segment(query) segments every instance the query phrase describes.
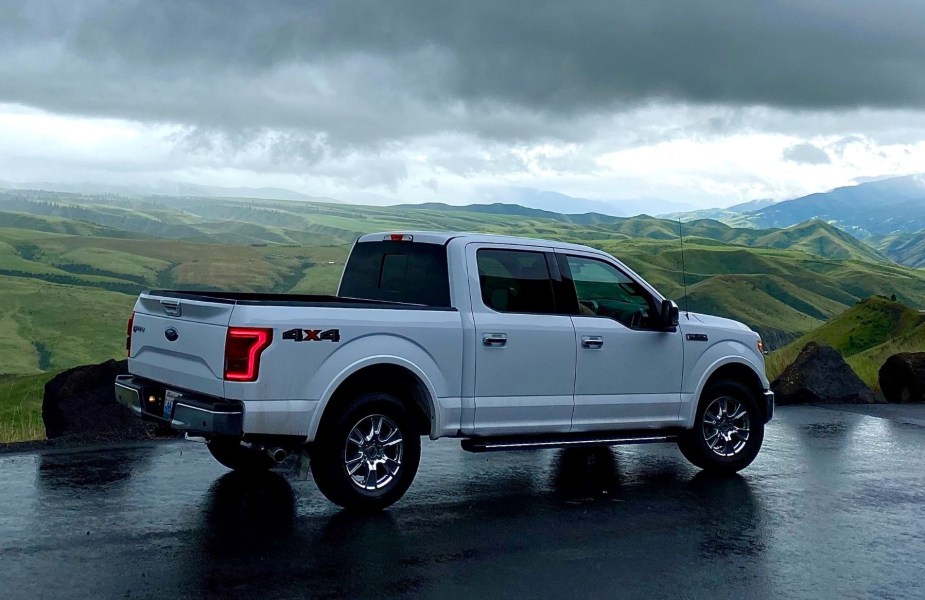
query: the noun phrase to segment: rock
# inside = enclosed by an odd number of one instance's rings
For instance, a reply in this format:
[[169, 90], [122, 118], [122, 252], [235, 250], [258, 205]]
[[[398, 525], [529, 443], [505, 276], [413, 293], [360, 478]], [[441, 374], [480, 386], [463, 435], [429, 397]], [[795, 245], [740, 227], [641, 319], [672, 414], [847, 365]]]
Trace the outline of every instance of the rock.
[[85, 436], [109, 440], [146, 439], [143, 423], [131, 411], [116, 403], [112, 386], [117, 374], [127, 374], [127, 361], [110, 360], [101, 364], [81, 366], [60, 373], [45, 385], [42, 412], [47, 438], [52, 439], [64, 436]]
[[901, 353], [890, 356], [879, 370], [878, 378], [880, 387], [887, 401], [895, 403], [920, 403], [925, 401], [923, 394], [925, 390], [925, 352], [918, 353]]
[[771, 385], [771, 389], [775, 392], [777, 405], [821, 403], [846, 403], [859, 404], [880, 402], [880, 400], [862, 381], [834, 348], [811, 341], [801, 351], [797, 358]]

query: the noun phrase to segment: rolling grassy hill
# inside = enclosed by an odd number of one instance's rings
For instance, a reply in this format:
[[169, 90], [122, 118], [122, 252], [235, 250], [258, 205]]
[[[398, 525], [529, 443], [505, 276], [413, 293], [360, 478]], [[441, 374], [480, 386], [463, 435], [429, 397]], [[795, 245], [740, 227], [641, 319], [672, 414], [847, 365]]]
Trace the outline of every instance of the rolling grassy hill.
[[[601, 215], [564, 215], [509, 205], [467, 207], [423, 206], [369, 207], [339, 204], [253, 199], [95, 196], [16, 191], [0, 193], [0, 375], [10, 390], [0, 398], [0, 418], [14, 409], [34, 420], [36, 385], [49, 372], [123, 355], [124, 325], [138, 291], [148, 288], [222, 289], [263, 292], [334, 293], [350, 245], [359, 234], [380, 230], [465, 230], [556, 239], [587, 244], [614, 254], [680, 304], [685, 304], [676, 221], [645, 216], [624, 218]], [[874, 294], [893, 294], [910, 306], [925, 306], [925, 272], [895, 265], [875, 250], [821, 220], [785, 229], [734, 228], [709, 218], [684, 223], [689, 309], [740, 319], [760, 332], [773, 349], [821, 327], [827, 320]], [[881, 347], [858, 348], [858, 356]]]
[[773, 353], [768, 362], [768, 376], [774, 378], [795, 359], [805, 344], [815, 342], [831, 346], [839, 351], [863, 380], [874, 389], [879, 389], [877, 374], [885, 359], [896, 352], [925, 350], [925, 314], [901, 303], [879, 296], [875, 296], [861, 302], [828, 321], [823, 325]]
[[886, 256], [899, 264], [918, 268], [925, 267], [925, 230], [914, 233], [896, 233], [884, 236], [874, 236], [865, 241]]
[[[406, 229], [468, 230], [576, 241], [601, 248], [615, 254], [673, 298], [683, 296], [676, 222], [645, 216], [626, 218], [598, 214], [568, 215], [504, 204], [453, 207], [442, 205], [372, 207], [292, 201], [242, 199], [163, 197], [132, 198], [14, 191], [0, 194], [0, 238], [0, 275], [134, 294], [147, 287], [215, 288], [275, 292], [333, 292], [350, 244], [360, 234], [375, 230]], [[772, 346], [780, 346], [862, 299], [876, 293], [893, 294], [910, 304], [925, 305], [925, 275], [891, 264], [879, 252], [825, 222], [811, 221], [786, 229], [735, 228], [704, 218], [684, 224], [690, 308], [740, 319], [759, 330]]]

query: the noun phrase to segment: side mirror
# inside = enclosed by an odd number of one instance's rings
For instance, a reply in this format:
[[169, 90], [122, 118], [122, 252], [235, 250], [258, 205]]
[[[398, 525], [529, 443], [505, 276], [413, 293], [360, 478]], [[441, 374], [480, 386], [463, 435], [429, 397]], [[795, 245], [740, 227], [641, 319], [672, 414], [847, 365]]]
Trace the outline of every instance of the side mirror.
[[676, 329], [679, 323], [679, 309], [676, 303], [673, 301], [665, 299], [661, 304], [660, 319], [662, 326], [667, 330], [672, 330]]

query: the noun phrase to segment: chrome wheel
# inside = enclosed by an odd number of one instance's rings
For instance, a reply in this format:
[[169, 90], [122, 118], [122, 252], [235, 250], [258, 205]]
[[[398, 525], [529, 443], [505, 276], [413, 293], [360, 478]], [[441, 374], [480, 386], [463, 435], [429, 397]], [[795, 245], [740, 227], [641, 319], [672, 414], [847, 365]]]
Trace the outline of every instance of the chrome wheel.
[[398, 474], [402, 466], [403, 443], [402, 432], [394, 421], [388, 417], [380, 414], [375, 414], [363, 418], [354, 425], [347, 437], [343, 458], [346, 471], [354, 485], [366, 491], [376, 491], [388, 486]]
[[703, 434], [708, 447], [716, 454], [723, 457], [731, 457], [740, 453], [746, 446], [749, 438], [750, 426], [748, 411], [742, 402], [730, 396], [720, 396], [711, 402], [704, 412], [703, 419]]

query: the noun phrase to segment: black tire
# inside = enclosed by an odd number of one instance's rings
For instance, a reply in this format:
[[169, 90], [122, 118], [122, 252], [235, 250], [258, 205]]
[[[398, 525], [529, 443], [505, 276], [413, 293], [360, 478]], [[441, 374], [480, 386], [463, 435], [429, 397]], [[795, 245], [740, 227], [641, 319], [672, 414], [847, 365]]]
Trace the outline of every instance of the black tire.
[[[704, 390], [696, 412], [693, 428], [682, 435], [678, 443], [680, 451], [694, 465], [710, 473], [728, 474], [737, 472], [747, 467], [756, 457], [763, 442], [765, 422], [757, 401], [750, 389], [739, 381], [721, 380], [711, 384]], [[747, 418], [732, 419], [743, 411]], [[747, 439], [743, 439], [742, 428], [747, 429]], [[727, 412], [722, 410], [724, 399]], [[711, 420], [719, 425], [710, 424]]]
[[259, 472], [266, 471], [275, 466], [274, 461], [264, 452], [254, 448], [249, 448], [241, 445], [240, 440], [233, 438], [214, 438], [208, 442], [207, 447], [214, 458], [224, 466], [235, 471], [244, 472]]
[[[311, 471], [319, 490], [331, 501], [348, 510], [371, 511], [384, 509], [400, 499], [410, 486], [415, 476], [420, 460], [420, 435], [414, 416], [398, 398], [391, 394], [380, 392], [369, 392], [358, 396], [324, 421], [311, 450]], [[373, 431], [378, 421], [379, 433]], [[356, 442], [358, 434], [363, 445]], [[354, 469], [352, 475], [347, 469]]]

